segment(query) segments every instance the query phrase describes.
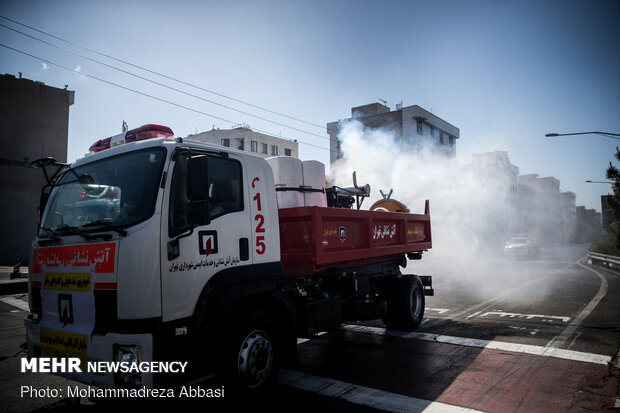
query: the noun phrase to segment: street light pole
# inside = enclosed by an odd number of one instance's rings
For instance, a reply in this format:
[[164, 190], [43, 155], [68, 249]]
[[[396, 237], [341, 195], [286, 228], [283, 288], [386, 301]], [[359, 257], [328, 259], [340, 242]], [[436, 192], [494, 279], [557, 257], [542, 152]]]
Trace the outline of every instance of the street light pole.
[[614, 133], [604, 132], [594, 131], [590, 131], [590, 132], [568, 133], [561, 134], [559, 133], [548, 133], [544, 136], [547, 137], [555, 137], [564, 136], [577, 135], [596, 134], [614, 139], [616, 139], [620, 140], [620, 134]]

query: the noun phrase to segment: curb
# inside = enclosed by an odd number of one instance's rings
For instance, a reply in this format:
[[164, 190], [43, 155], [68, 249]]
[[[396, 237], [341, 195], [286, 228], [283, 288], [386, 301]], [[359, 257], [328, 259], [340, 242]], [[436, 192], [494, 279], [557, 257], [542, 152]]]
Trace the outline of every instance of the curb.
[[28, 284], [27, 279], [23, 281], [0, 283], [0, 295], [24, 294], [28, 293]]

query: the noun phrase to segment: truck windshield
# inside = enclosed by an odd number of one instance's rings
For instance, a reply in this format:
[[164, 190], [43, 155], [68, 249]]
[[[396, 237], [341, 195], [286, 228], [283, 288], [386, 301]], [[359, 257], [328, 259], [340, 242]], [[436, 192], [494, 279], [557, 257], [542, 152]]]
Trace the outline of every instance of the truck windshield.
[[66, 171], [51, 192], [39, 232], [39, 236], [43, 237], [55, 234], [65, 234], [123, 228], [136, 224], [150, 217], [154, 211], [158, 188], [165, 158], [165, 148], [150, 148], [148, 149], [124, 154], [92, 162]]

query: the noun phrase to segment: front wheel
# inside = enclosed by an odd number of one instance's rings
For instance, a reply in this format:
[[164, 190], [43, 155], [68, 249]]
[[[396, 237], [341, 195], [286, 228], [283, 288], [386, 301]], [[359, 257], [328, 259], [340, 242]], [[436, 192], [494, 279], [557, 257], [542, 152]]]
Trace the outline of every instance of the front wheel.
[[254, 391], [268, 387], [274, 383], [277, 377], [280, 363], [279, 358], [279, 347], [274, 339], [275, 335], [272, 323], [262, 311], [254, 310], [242, 314], [238, 317], [229, 356], [228, 377], [236, 389], [247, 391]]
[[387, 327], [405, 330], [412, 330], [418, 328], [423, 319], [425, 304], [425, 299], [424, 288], [421, 280], [418, 276], [412, 275], [403, 275], [402, 277], [392, 280], [385, 288], [387, 306], [386, 311], [383, 317], [383, 321]]

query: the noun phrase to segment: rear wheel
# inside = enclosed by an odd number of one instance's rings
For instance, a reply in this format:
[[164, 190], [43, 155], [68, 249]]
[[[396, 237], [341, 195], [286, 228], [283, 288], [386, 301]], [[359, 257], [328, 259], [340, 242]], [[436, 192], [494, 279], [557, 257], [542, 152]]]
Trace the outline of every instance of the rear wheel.
[[422, 322], [424, 313], [425, 303], [424, 287], [419, 277], [414, 275], [403, 275], [403, 276], [390, 282], [386, 287], [386, 296], [387, 306], [386, 311], [383, 317], [383, 321], [388, 327], [397, 329], [410, 330], [417, 328]]

